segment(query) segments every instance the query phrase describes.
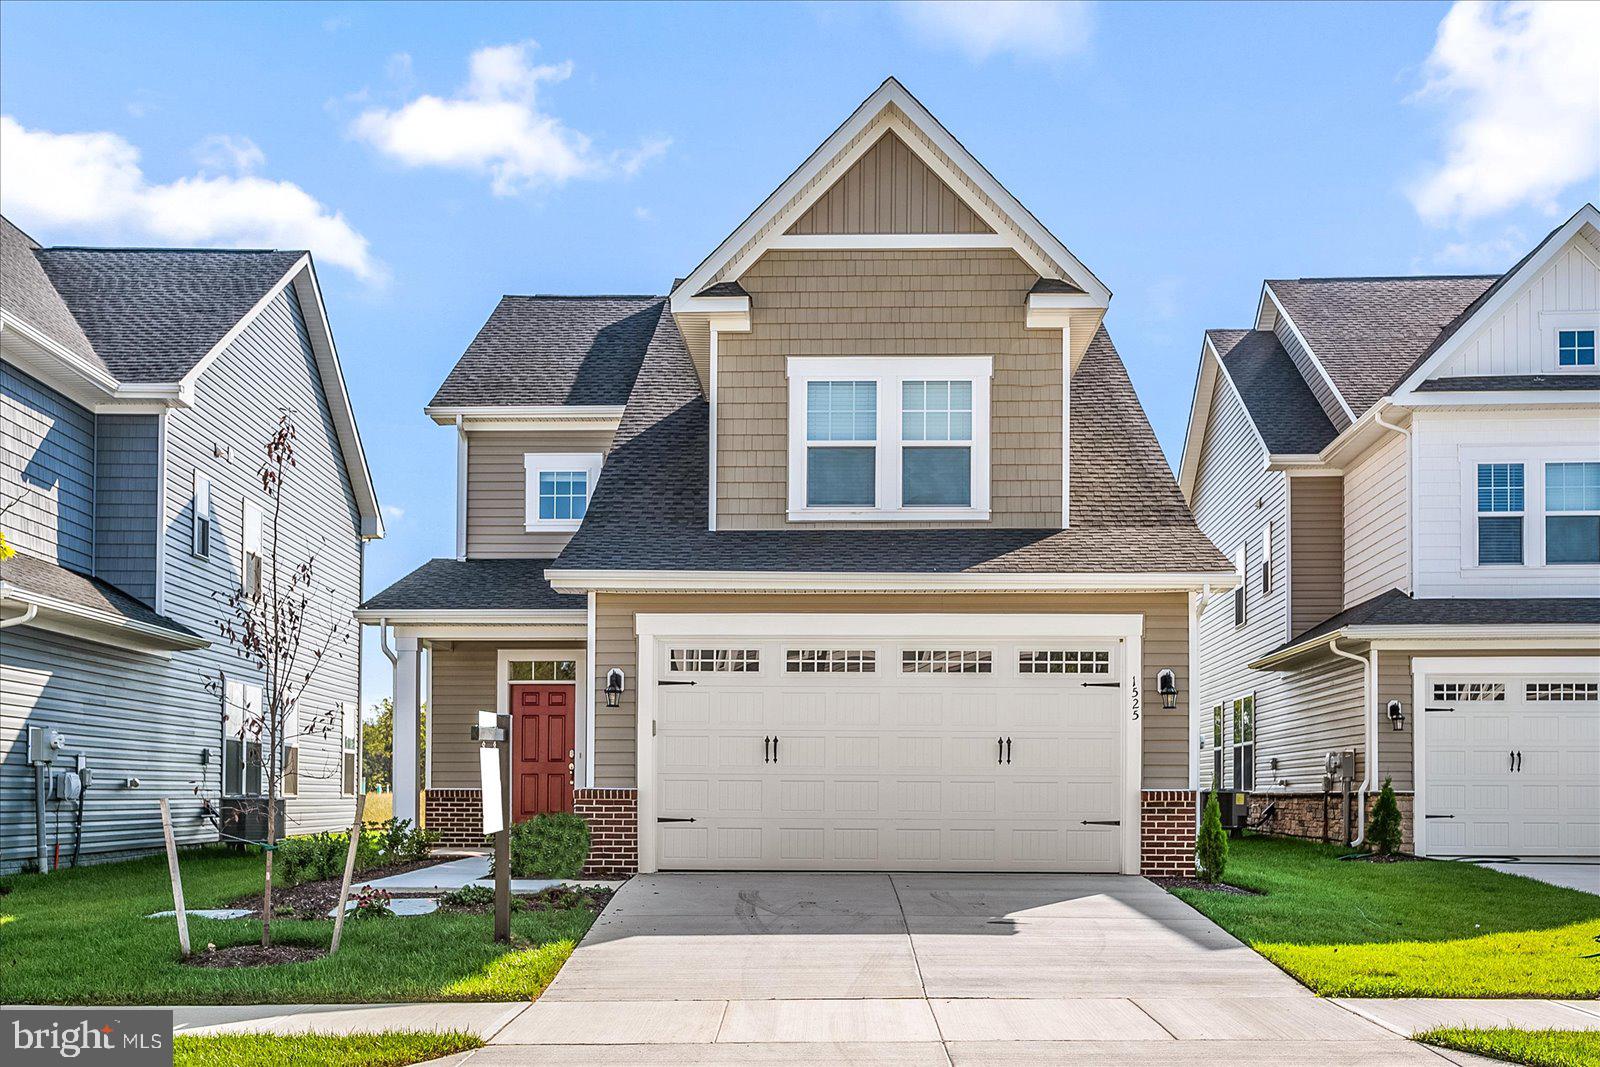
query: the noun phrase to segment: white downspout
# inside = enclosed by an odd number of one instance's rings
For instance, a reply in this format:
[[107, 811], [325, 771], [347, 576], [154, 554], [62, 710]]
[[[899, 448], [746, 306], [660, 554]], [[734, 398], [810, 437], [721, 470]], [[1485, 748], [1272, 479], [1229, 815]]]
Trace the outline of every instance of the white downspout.
[[379, 618], [379, 630], [380, 648], [393, 667], [397, 665], [397, 654], [391, 646], [389, 640], [387, 618]]
[[1338, 656], [1358, 663], [1362, 666], [1365, 738], [1364, 773], [1357, 794], [1357, 835], [1352, 845], [1364, 844], [1365, 830], [1366, 796], [1372, 786], [1377, 764], [1376, 753], [1376, 676], [1375, 651], [1372, 660], [1346, 651], [1338, 647], [1338, 636], [1333, 636], [1329, 642], [1329, 651]]
[[38, 605], [29, 603], [22, 615], [10, 619], [0, 620], [0, 628], [8, 628], [14, 626], [25, 625], [33, 620], [38, 614]]

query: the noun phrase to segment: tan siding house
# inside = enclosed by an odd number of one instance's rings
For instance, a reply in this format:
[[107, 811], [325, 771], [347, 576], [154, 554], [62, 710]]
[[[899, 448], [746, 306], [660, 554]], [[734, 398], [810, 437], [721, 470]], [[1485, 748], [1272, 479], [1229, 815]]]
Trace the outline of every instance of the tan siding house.
[[461, 483], [458, 558], [433, 560], [366, 603], [360, 617], [395, 629], [397, 724], [433, 694], [424, 796], [397, 796], [458, 845], [481, 841], [469, 727], [481, 710], [510, 715], [513, 738], [548, 738], [533, 754], [519, 747], [513, 773], [516, 818], [572, 809], [597, 826], [592, 871], [727, 869], [1191, 872], [1197, 776], [1191, 691], [1196, 687], [1193, 619], [1206, 589], [1226, 595], [1233, 572], [1184, 505], [1103, 321], [1110, 291], [891, 79], [666, 297], [505, 297], [427, 408], [437, 423], [456, 426]]

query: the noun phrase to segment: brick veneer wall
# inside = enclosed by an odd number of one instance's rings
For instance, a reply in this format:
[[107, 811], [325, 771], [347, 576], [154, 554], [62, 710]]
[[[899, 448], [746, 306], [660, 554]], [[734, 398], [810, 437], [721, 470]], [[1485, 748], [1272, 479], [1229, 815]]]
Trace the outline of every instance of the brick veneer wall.
[[[1345, 842], [1345, 801], [1341, 792], [1285, 793], [1251, 793], [1248, 798], [1250, 824], [1260, 832], [1330, 842]], [[1414, 846], [1413, 825], [1414, 796], [1411, 792], [1397, 792], [1396, 796], [1402, 819], [1402, 851], [1410, 852]], [[1377, 799], [1376, 793], [1368, 796], [1368, 819]], [[1357, 831], [1352, 812], [1351, 835]]]
[[611, 788], [583, 788], [574, 791], [574, 811], [588, 821], [591, 837], [590, 855], [583, 874], [592, 877], [630, 875], [638, 870], [638, 838], [637, 793], [635, 789]]
[[1141, 795], [1141, 874], [1154, 877], [1192, 877], [1195, 872], [1195, 854], [1197, 793], [1189, 790], [1144, 790]]
[[477, 789], [452, 788], [424, 790], [422, 806], [422, 821], [424, 828], [439, 833], [439, 843], [447, 847], [466, 848], [478, 848], [484, 845], [480, 796], [481, 791]]

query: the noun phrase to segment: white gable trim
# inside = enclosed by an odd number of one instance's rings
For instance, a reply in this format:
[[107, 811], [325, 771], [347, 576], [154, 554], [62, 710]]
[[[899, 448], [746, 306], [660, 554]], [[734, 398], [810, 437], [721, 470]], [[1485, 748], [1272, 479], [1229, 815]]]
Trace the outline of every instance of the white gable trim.
[[1237, 396], [1244, 411], [1246, 423], [1250, 426], [1270, 463], [1272, 455], [1238, 389], [1209, 336], [1203, 336], [1201, 357], [1179, 471], [1179, 484], [1186, 501], [1192, 508], [1194, 495], [1198, 488], [1199, 466], [1218, 382], [1224, 382]]
[[1583, 248], [1585, 241], [1573, 242], [1586, 226], [1600, 230], [1600, 211], [1592, 204], [1585, 203], [1564, 225], [1552, 232], [1483, 305], [1478, 308], [1453, 334], [1407, 376], [1391, 393], [1395, 403], [1417, 403], [1416, 387], [1457, 353], [1466, 341], [1473, 339], [1477, 324], [1490, 320], [1520, 295], [1526, 286], [1559, 254], [1574, 243], [1582, 255], [1592, 260], [1592, 250]]
[[1258, 306], [1258, 329], [1262, 318], [1262, 311], [1269, 300], [1279, 319], [1286, 325], [1295, 339], [1310, 357], [1313, 363], [1350, 423], [1357, 421], [1357, 417], [1307, 340], [1297, 327], [1272, 290], [1270, 284], [1264, 282], [1262, 296]]
[[[690, 309], [684, 303], [722, 273], [736, 278], [829, 188], [829, 183], [814, 180], [831, 168], [842, 173], [884, 134], [893, 129], [921, 160], [955, 190], [963, 184], [943, 161], [922, 149], [924, 140], [948, 156], [1000, 211], [980, 202], [967, 205], [999, 234], [1010, 224], [1056, 263], [1041, 262], [1037, 254], [1023, 242], [1006, 241], [1046, 277], [1067, 273], [1068, 279], [1098, 299], [1102, 307], [1109, 301], [1110, 291], [1016, 199], [899, 83], [890, 77], [865, 101], [731, 234], [673, 291], [672, 310], [678, 314]], [[860, 136], [892, 104], [906, 119], [889, 115], [876, 137]], [[745, 249], [765, 229], [768, 237]]]

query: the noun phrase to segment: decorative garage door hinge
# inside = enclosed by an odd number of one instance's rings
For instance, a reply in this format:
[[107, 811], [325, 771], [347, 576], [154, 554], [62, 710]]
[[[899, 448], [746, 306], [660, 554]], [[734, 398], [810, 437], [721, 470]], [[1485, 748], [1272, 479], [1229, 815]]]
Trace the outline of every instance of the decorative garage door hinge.
[[659, 823], [683, 823], [685, 822], [692, 823], [696, 821], [694, 817], [657, 817], [656, 821]]
[[1110, 681], [1108, 682], [1081, 682], [1080, 686], [1085, 687], [1120, 688], [1123, 683], [1119, 681]]
[[662, 679], [657, 681], [658, 686], [693, 686], [698, 683], [693, 680], [680, 680]]
[[1117, 826], [1121, 826], [1121, 820], [1081, 820], [1081, 825], [1094, 825]]

